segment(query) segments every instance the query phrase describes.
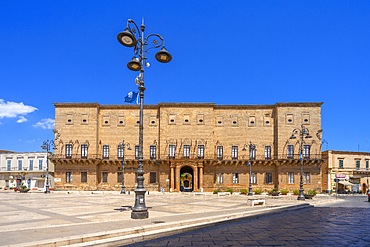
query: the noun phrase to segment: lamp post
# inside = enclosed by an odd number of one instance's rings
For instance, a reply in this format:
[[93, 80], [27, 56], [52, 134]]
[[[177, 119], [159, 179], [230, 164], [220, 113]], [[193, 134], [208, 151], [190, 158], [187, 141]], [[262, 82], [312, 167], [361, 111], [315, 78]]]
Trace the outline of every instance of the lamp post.
[[46, 160], [46, 166], [47, 164], [46, 171], [46, 178], [45, 193], [50, 193], [49, 184], [49, 177], [48, 179], [49, 171], [49, 165], [48, 161], [49, 159], [48, 157], [51, 146], [54, 150], [55, 146], [54, 141], [52, 140], [47, 140], [45, 141], [44, 141], [41, 147], [44, 151], [45, 149], [47, 153]]
[[312, 137], [309, 132], [308, 128], [307, 128], [302, 124], [300, 129], [298, 128], [294, 129], [290, 138], [291, 139], [295, 139], [297, 138], [296, 135], [299, 135], [300, 141], [299, 151], [300, 159], [300, 185], [299, 194], [297, 200], [305, 200], [304, 194], [303, 183], [303, 147], [304, 139], [307, 138], [307, 139], [312, 138]]
[[130, 144], [129, 143], [125, 143], [123, 139], [121, 146], [122, 150], [122, 178], [121, 192], [119, 193], [124, 194], [126, 194], [124, 183], [124, 165], [125, 165], [124, 161], [125, 153], [125, 149], [126, 145], [128, 146], [127, 150], [131, 150]]
[[249, 183], [248, 196], [253, 196], [252, 185], [252, 166], [251, 161], [255, 159], [255, 156], [256, 146], [250, 142], [249, 147], [249, 160], [248, 164], [250, 169], [249, 170]]
[[[131, 218], [136, 219], [141, 219], [148, 218], [149, 215], [148, 210], [145, 204], [145, 194], [146, 192], [144, 186], [143, 153], [143, 104], [145, 87], [144, 86], [144, 66], [149, 67], [150, 65], [147, 61], [147, 54], [150, 49], [157, 48], [162, 48], [155, 55], [156, 60], [162, 63], [166, 63], [172, 61], [172, 55], [164, 48], [164, 39], [158, 34], [150, 34], [147, 36], [144, 35], [145, 28], [144, 19], [139, 27], [133, 20], [129, 19], [127, 22], [125, 30], [117, 35], [118, 42], [127, 47], [134, 47], [134, 56], [130, 62], [128, 62], [127, 67], [133, 71], [140, 71], [139, 75], [136, 77], [135, 81], [139, 91], [140, 104], [139, 125], [139, 140], [138, 161], [137, 178], [136, 176], [137, 186], [134, 191], [135, 193], [135, 203], [131, 213]], [[150, 44], [149, 40], [153, 40]]]

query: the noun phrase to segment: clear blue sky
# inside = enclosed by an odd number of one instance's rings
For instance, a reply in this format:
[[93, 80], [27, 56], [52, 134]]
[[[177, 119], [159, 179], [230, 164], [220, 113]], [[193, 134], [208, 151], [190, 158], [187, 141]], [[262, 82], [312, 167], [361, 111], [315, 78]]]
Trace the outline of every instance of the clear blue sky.
[[54, 102], [96, 102], [102, 104], [122, 104], [127, 92], [136, 89], [134, 79], [138, 74], [127, 69], [126, 64], [132, 57], [134, 51], [119, 44], [116, 35], [125, 28], [127, 19], [133, 19], [139, 24], [145, 18], [146, 34], [159, 33], [164, 37], [166, 46], [173, 56], [172, 63], [160, 64], [154, 58], [155, 51], [149, 54], [150, 68], [145, 69], [145, 104], [156, 104], [160, 102], [212, 102], [218, 104], [274, 104], [278, 102], [324, 102], [322, 110], [323, 137], [327, 142], [322, 149], [354, 151], [370, 151], [369, 115], [370, 103], [370, 1], [256, 1], [239, 0], [232, 1], [206, 0], [176, 1], [172, 0], [160, 1], [117, 1], [69, 0], [57, 1], [41, 0], [27, 1], [1, 0], [0, 5], [0, 68], [1, 89], [0, 98], [0, 149], [19, 151], [39, 151], [42, 141], [53, 138]]

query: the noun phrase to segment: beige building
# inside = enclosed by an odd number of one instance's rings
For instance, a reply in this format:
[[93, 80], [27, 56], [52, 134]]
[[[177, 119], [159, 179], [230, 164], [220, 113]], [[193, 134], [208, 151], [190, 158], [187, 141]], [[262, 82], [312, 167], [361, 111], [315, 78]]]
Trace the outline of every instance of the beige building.
[[1, 151], [0, 149], [0, 187], [9, 189], [10, 188], [19, 187], [24, 185], [33, 190], [37, 190], [44, 191], [46, 183], [46, 176], [49, 180], [49, 184], [52, 189], [53, 185], [53, 178], [54, 166], [52, 162], [47, 162], [47, 156], [46, 152], [21, 152]]
[[[279, 103], [272, 105], [218, 105], [211, 103], [161, 103], [157, 105], [144, 105], [144, 143], [143, 147], [145, 179], [144, 183], [147, 190], [184, 191], [209, 191], [231, 188], [235, 191], [248, 188], [250, 180], [254, 189], [270, 190], [274, 188], [291, 190], [299, 189], [300, 171], [299, 153], [302, 146], [304, 189], [321, 189], [321, 166], [323, 162], [321, 155], [321, 103]], [[133, 190], [135, 186], [135, 174], [137, 167], [139, 123], [139, 105], [101, 105], [97, 103], [55, 103], [55, 142], [56, 148], [53, 159], [55, 166], [55, 189], [94, 190], [120, 190], [123, 170], [125, 190]], [[294, 129], [301, 129], [303, 124], [309, 130], [312, 138], [301, 141], [298, 134], [296, 139], [290, 139]], [[257, 149], [250, 151], [250, 144], [254, 145]], [[251, 167], [246, 166], [252, 156]]]
[[370, 172], [369, 168], [370, 154], [369, 152], [361, 152], [339, 151], [329, 150], [322, 153], [325, 161], [322, 168], [323, 176], [323, 191], [332, 192], [336, 192], [337, 188], [337, 182], [334, 180], [337, 179], [338, 183], [338, 193], [355, 192], [360, 192], [365, 193], [369, 188], [369, 180]]

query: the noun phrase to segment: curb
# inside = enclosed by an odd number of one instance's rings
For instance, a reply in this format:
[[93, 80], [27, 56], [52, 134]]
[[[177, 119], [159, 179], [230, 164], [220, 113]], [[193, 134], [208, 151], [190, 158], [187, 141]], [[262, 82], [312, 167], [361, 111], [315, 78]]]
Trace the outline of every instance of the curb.
[[[111, 231], [97, 232], [92, 234], [78, 235], [67, 238], [63, 238], [51, 239], [43, 241], [32, 242], [20, 245], [27, 247], [42, 246], [67, 246], [71, 247], [94, 246], [111, 246], [132, 244], [156, 238], [168, 236], [193, 230], [206, 227], [213, 226], [227, 222], [238, 221], [246, 218], [250, 219], [262, 217], [277, 213], [281, 213], [294, 210], [299, 210], [313, 206], [307, 203], [297, 205], [292, 205], [260, 208], [255, 210], [246, 212], [220, 215], [221, 216], [205, 217], [177, 222], [163, 223], [160, 222], [155, 225], [147, 225], [140, 227], [136, 227]], [[10, 247], [20, 246], [19, 244]]]

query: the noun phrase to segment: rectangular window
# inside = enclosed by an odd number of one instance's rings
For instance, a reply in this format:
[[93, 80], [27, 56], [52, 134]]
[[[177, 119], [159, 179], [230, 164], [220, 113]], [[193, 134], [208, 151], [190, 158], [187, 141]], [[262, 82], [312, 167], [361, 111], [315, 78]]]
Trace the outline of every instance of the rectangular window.
[[367, 171], [368, 169], [369, 171], [369, 160], [366, 160], [365, 166], [367, 167], [365, 167]]
[[72, 158], [72, 144], [66, 144], [65, 150], [66, 158]]
[[66, 183], [72, 183], [72, 172], [66, 172]]
[[303, 158], [307, 159], [310, 158], [310, 147], [312, 146], [308, 145], [304, 145], [303, 148]]
[[224, 180], [224, 174], [222, 173], [218, 173], [217, 176], [217, 183], [222, 184], [223, 184]]
[[234, 184], [238, 184], [239, 182], [239, 177], [238, 173], [233, 173], [232, 176], [232, 183]]
[[339, 169], [343, 169], [344, 165], [342, 164], [344, 163], [343, 159], [339, 159]]
[[109, 159], [109, 145], [103, 145], [103, 159]]
[[290, 159], [294, 158], [294, 145], [288, 145], [287, 148], [287, 158]]
[[18, 160], [18, 170], [21, 171], [23, 169], [22, 160]]
[[81, 172], [81, 183], [87, 183], [87, 172]]
[[223, 146], [217, 146], [217, 159], [223, 159]]
[[273, 183], [272, 174], [273, 173], [266, 173], [265, 176], [265, 183], [268, 184], [272, 184]]
[[169, 145], [169, 158], [173, 158], [171, 159], [175, 158], [176, 146], [177, 145]]
[[238, 159], [238, 146], [232, 146], [232, 151], [231, 149], [232, 153], [232, 158], [233, 160]]
[[155, 145], [151, 145], [150, 148], [150, 159], [156, 159], [156, 146]]
[[117, 172], [117, 183], [122, 183], [123, 176], [123, 172]]
[[360, 170], [360, 160], [356, 160], [356, 170]]
[[253, 184], [257, 184], [257, 174], [256, 173], [252, 173], [251, 176], [251, 183]]
[[43, 170], [43, 160], [41, 159], [37, 160], [39, 161], [38, 164], [38, 168], [40, 171]]
[[198, 157], [199, 159], [203, 159], [204, 157], [204, 145], [198, 145]]
[[310, 178], [310, 173], [309, 172], [305, 172], [303, 175], [303, 183], [306, 184], [310, 184], [311, 183]]
[[118, 159], [123, 159], [124, 157], [124, 146], [123, 144], [119, 144], [117, 148], [117, 155]]
[[271, 146], [265, 146], [265, 159], [271, 159]]
[[135, 159], [139, 159], [139, 152], [140, 146], [136, 145], [135, 148]]
[[34, 166], [34, 160], [29, 160], [29, 170], [32, 171]]
[[288, 172], [288, 184], [294, 184], [294, 173], [290, 172]]
[[102, 172], [102, 182], [104, 183], [108, 183], [108, 172]]
[[82, 144], [81, 147], [81, 158], [87, 158], [88, 156], [88, 145], [84, 144]]
[[252, 143], [249, 148], [249, 157], [251, 160], [255, 160], [256, 158], [256, 148]]
[[184, 153], [183, 154], [184, 158], [189, 158], [190, 156], [190, 145], [184, 145]]
[[150, 172], [149, 184], [150, 182], [152, 184], [157, 182], [157, 176], [156, 172]]
[[12, 160], [10, 159], [8, 159], [7, 162], [7, 171], [11, 171]]

